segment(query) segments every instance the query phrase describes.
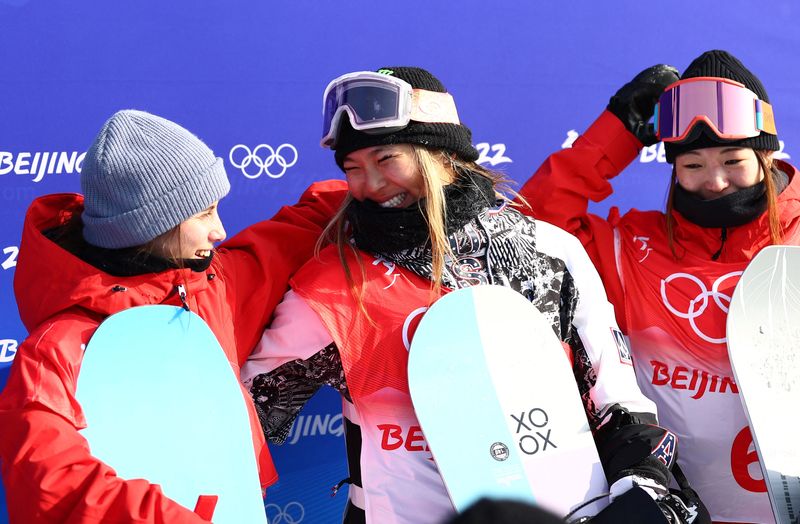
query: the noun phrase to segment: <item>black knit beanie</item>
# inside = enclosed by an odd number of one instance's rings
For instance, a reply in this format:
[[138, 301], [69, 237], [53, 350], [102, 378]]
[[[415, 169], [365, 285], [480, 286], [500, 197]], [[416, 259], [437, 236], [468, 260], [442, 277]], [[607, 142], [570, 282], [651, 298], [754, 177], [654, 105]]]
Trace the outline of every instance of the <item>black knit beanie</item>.
[[[454, 153], [464, 161], [476, 161], [480, 155], [472, 144], [472, 137], [470, 129], [463, 125], [444, 123], [424, 123], [412, 121], [404, 128], [388, 134], [366, 134], [353, 129], [348, 118], [342, 117], [339, 132], [334, 149], [336, 162], [341, 169], [345, 157], [351, 152], [368, 147], [393, 144], [417, 144], [436, 149], [446, 150]], [[415, 67], [385, 67], [377, 71], [407, 81], [413, 88], [436, 92], [447, 92], [443, 84], [427, 70]]]
[[[769, 102], [769, 98], [761, 81], [736, 58], [726, 51], [718, 50], [712, 50], [704, 53], [695, 59], [684, 72], [680, 79], [703, 77], [712, 77], [725, 78], [739, 82], [752, 91], [764, 102]], [[684, 141], [678, 143], [674, 142], [664, 142], [666, 161], [673, 164], [677, 155], [696, 149], [729, 145], [752, 148], [758, 150], [779, 150], [779, 144], [777, 136], [762, 132], [756, 137], [734, 140], [726, 140], [718, 137], [708, 126], [701, 122], [697, 124]]]

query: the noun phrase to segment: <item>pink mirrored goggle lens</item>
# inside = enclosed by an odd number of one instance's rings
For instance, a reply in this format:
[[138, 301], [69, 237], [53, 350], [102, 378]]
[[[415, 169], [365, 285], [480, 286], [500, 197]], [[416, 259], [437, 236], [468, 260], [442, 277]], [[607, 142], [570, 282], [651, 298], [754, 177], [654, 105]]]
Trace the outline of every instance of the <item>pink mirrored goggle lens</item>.
[[705, 122], [722, 139], [738, 139], [756, 136], [763, 130], [775, 134], [771, 108], [768, 103], [763, 102], [751, 91], [740, 84], [719, 80], [705, 79], [692, 79], [674, 85], [662, 94], [659, 101], [655, 123], [659, 139], [668, 142], [684, 140], [697, 122]]

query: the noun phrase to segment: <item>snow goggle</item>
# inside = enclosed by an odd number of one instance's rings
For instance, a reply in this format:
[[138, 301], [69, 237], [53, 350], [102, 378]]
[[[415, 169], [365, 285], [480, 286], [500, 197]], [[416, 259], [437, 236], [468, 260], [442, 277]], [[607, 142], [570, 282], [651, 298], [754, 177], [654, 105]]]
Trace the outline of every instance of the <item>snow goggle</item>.
[[335, 79], [328, 84], [323, 95], [323, 125], [321, 145], [329, 148], [335, 146], [339, 130], [342, 113], [346, 113], [354, 130], [370, 134], [384, 134], [393, 132], [406, 127], [411, 120], [427, 123], [441, 123], [460, 124], [453, 98], [450, 94], [416, 89], [404, 80], [385, 74], [365, 71], [346, 74]]
[[698, 77], [678, 81], [668, 86], [660, 98], [655, 110], [654, 121], [657, 137], [664, 142], [678, 142], [687, 138], [697, 122], [704, 122], [721, 139], [743, 139], [757, 136], [762, 132], [777, 135], [772, 107], [769, 103], [759, 99], [757, 95], [742, 84], [728, 79], [712, 77]]

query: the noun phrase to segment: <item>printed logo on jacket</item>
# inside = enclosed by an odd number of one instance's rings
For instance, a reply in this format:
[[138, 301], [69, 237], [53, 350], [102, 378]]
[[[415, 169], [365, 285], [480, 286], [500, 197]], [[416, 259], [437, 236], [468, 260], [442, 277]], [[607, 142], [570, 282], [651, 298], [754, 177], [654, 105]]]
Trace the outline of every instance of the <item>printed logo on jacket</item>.
[[[663, 303], [670, 312], [677, 317], [686, 320], [694, 333], [704, 341], [715, 344], [725, 344], [727, 340], [725, 336], [725, 320], [731, 300], [733, 290], [743, 271], [733, 271], [718, 277], [713, 283], [710, 290], [701, 279], [691, 274], [682, 272], [674, 273], [661, 281], [661, 295]], [[722, 292], [720, 288], [724, 288], [727, 292]]]
[[671, 367], [667, 363], [657, 360], [651, 360], [653, 371], [651, 383], [656, 386], [667, 386], [677, 390], [686, 390], [692, 393], [691, 398], [697, 400], [701, 398], [707, 393], [724, 393], [739, 394], [738, 388], [733, 377], [729, 376], [719, 376], [700, 369], [692, 369], [678, 364]]
[[406, 427], [398, 424], [390, 423], [378, 424], [376, 426], [381, 435], [381, 449], [388, 451], [395, 451], [403, 448], [407, 451], [412, 452], [428, 452], [428, 460], [433, 460], [426, 440], [424, 436], [420, 425], [410, 425]]

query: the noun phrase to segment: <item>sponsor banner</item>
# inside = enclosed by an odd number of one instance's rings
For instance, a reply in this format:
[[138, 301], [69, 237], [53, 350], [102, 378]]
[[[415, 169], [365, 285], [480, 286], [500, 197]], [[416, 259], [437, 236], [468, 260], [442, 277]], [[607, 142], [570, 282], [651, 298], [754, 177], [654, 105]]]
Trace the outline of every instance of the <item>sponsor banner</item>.
[[297, 417], [291, 429], [287, 438], [286, 443], [292, 445], [296, 444], [301, 438], [307, 438], [317, 436], [327, 436], [342, 437], [344, 431], [343, 420], [343, 415], [340, 413], [335, 414], [329, 413], [304, 414]]
[[[344, 439], [343, 435], [342, 402], [340, 395], [333, 388], [324, 387], [306, 405], [296, 420], [285, 443], [281, 445], [269, 445], [279, 474], [279, 482], [268, 490], [266, 501], [280, 507], [268, 507], [269, 524], [275, 524], [270, 511], [284, 514], [284, 518], [302, 518], [301, 522], [313, 523], [322, 522], [339, 522], [348, 496], [348, 484], [342, 484], [338, 490], [332, 489], [348, 477]], [[293, 502], [299, 503], [303, 510], [296, 506]]]
[[[792, 67], [799, 38], [795, 27], [800, 8], [791, 0], [777, 0], [769, 5], [770, 24], [752, 24], [752, 8], [740, 0], [681, 24], [682, 13], [696, 11], [695, 0], [677, 0], [661, 15], [671, 28], [668, 46], [630, 45], [654, 40], [637, 4], [611, 11], [599, 3], [584, 3], [574, 9], [559, 3], [497, 3], [487, 19], [485, 2], [466, 0], [457, 11], [444, 2], [419, 3], [427, 15], [419, 25], [403, 26], [403, 38], [386, 38], [386, 26], [374, 20], [396, 20], [396, 5], [358, 1], [346, 13], [339, 4], [321, 4], [311, 11], [302, 3], [208, 3], [200, 16], [185, 16], [198, 10], [187, 0], [159, 4], [159, 16], [153, 16], [152, 4], [138, 2], [90, 3], [0, 0], [0, 42], [7, 79], [0, 83], [0, 211], [7, 237], [0, 244], [0, 362], [1, 389], [24, 337], [13, 293], [13, 277], [18, 258], [22, 219], [32, 199], [47, 193], [78, 190], [85, 151], [105, 120], [117, 110], [136, 107], [174, 120], [200, 136], [223, 160], [233, 188], [220, 210], [229, 236], [292, 203], [312, 181], [343, 177], [330, 151], [319, 148], [322, 92], [329, 79], [355, 69], [375, 69], [390, 62], [424, 66], [441, 79], [455, 98], [461, 120], [470, 128], [481, 166], [503, 171], [511, 181], [522, 185], [552, 151], [571, 146], [621, 86], [648, 65], [663, 62], [684, 68], [712, 41], [728, 47], [764, 82], [774, 109], [781, 147], [774, 158], [794, 161], [793, 145], [800, 139], [800, 68]], [[339, 395], [327, 389], [316, 396], [297, 419], [285, 446], [271, 446], [282, 479], [267, 496], [271, 523], [340, 522], [347, 488], [331, 499], [329, 488], [347, 476]], [[724, 346], [724, 330], [712, 319], [726, 312], [737, 275], [722, 275], [726, 280], [698, 282], [688, 270], [665, 279], [661, 297], [670, 314], [698, 337]], [[590, 211], [604, 217], [611, 208], [663, 209], [670, 172], [662, 143], [643, 148], [626, 172], [612, 180], [614, 194], [600, 203], [590, 202]], [[657, 360], [643, 379], [664, 388], [685, 388], [700, 398], [731, 396], [737, 392], [731, 379]], [[562, 445], [557, 435], [548, 435], [542, 413], [525, 414], [525, 450], [551, 451]], [[743, 431], [736, 448], [742, 467], [735, 471], [738, 480], [755, 475], [751, 439]], [[386, 445], [425, 447], [415, 430], [387, 428]], [[401, 332], [407, 348], [423, 310], [411, 312]], [[389, 288], [398, 276], [390, 262], [379, 260]], [[631, 358], [626, 341], [615, 332], [620, 361]], [[343, 24], [359, 28], [330, 39], [330, 27]], [[639, 237], [642, 262], [651, 254], [650, 239]], [[502, 28], [502, 38], [472, 38], [487, 30]], [[447, 19], [456, 32], [437, 31], [436, 21]], [[548, 20], [535, 35], [530, 32], [530, 20]], [[747, 42], [737, 38], [738, 27], [751, 28]], [[7, 520], [0, 489], [0, 524]], [[500, 459], [506, 452], [499, 446], [490, 452]], [[624, 40], [612, 29], [627, 27]], [[695, 38], [701, 26], [706, 44]], [[148, 34], [146, 39], [131, 40], [134, 34]], [[448, 52], [457, 41], [458, 53]]]
[[0, 366], [9, 365], [13, 360], [16, 355], [18, 344], [17, 340], [11, 339], [0, 339]]
[[257, 179], [263, 175], [273, 179], [283, 178], [287, 171], [297, 163], [299, 156], [297, 148], [293, 144], [283, 143], [276, 147], [262, 143], [252, 148], [244, 144], [237, 144], [231, 148], [228, 157], [230, 164], [240, 172], [246, 179]]
[[79, 174], [85, 156], [85, 152], [72, 151], [18, 152], [0, 151], [0, 176], [11, 174], [21, 176], [27, 176], [35, 183], [41, 182], [47, 175]]

